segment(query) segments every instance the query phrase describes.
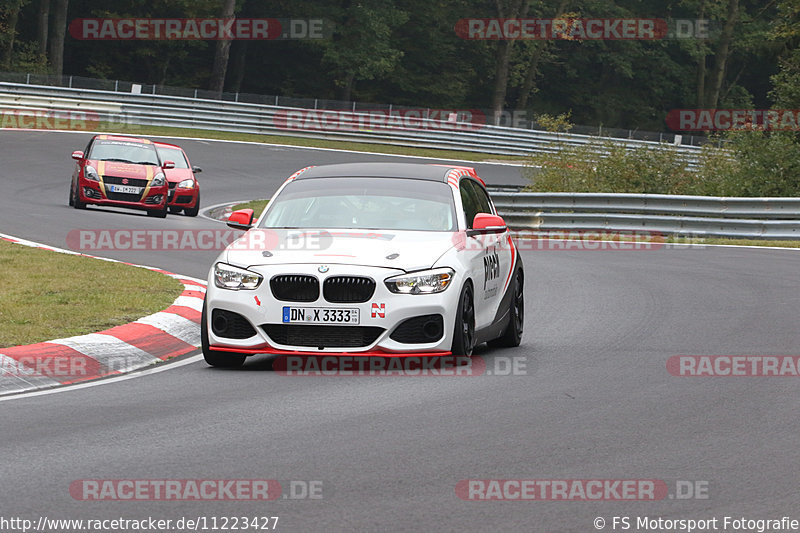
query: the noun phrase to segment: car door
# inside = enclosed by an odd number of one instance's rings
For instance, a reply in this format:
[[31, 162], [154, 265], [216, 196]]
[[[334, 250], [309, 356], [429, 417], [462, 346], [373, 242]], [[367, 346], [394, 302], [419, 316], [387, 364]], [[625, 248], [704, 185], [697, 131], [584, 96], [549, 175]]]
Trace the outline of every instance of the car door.
[[[498, 244], [499, 240], [498, 234], [490, 233], [475, 233], [467, 231], [467, 248], [470, 252], [470, 274], [474, 283], [475, 325], [477, 330], [490, 325], [496, 314], [498, 303], [500, 298], [501, 282], [500, 278], [501, 266], [500, 262], [501, 248]], [[463, 208], [468, 230], [472, 230], [473, 221], [476, 214], [483, 213], [494, 214], [488, 196], [479, 184], [471, 179], [465, 178], [460, 181], [460, 190]]]

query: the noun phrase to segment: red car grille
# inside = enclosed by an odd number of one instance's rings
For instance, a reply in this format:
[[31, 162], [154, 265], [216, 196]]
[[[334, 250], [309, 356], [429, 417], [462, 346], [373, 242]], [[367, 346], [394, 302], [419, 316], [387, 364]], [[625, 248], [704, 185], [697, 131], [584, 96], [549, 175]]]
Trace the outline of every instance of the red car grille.
[[141, 187], [145, 187], [149, 184], [147, 179], [125, 178], [114, 176], [109, 176], [103, 175], [103, 181], [105, 184], [124, 185], [134, 186]]

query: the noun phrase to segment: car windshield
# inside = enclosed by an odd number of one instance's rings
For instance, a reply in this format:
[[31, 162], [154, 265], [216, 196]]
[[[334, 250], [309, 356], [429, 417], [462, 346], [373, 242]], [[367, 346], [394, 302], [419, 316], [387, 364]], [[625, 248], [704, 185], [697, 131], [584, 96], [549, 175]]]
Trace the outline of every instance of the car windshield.
[[270, 205], [260, 227], [265, 228], [317, 228], [376, 229], [430, 231], [455, 231], [456, 225], [455, 211], [450, 187], [446, 183], [402, 178], [342, 178], [301, 179], [290, 182]]
[[163, 146], [155, 146], [161, 161], [173, 161], [175, 164], [175, 168], [180, 169], [188, 169], [189, 165], [182, 150], [178, 148], [167, 147]]
[[152, 145], [141, 143], [128, 141], [106, 140], [96, 140], [92, 145], [88, 159], [95, 160], [112, 161], [152, 165], [159, 165], [158, 157]]

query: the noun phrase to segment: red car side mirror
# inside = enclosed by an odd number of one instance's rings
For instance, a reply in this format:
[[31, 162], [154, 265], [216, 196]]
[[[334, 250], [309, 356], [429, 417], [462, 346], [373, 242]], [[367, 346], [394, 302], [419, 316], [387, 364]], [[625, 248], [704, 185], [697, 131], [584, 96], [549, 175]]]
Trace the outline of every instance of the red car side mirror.
[[162, 169], [166, 170], [175, 168], [175, 163], [172, 161], [164, 161], [162, 165]]
[[82, 151], [73, 151], [71, 155], [72, 159], [76, 160], [80, 160], [83, 159], [84, 155], [84, 152]]
[[499, 216], [485, 213], [477, 213], [474, 218], [472, 228], [474, 230], [481, 230], [502, 232], [506, 230], [507, 226], [503, 218]]
[[233, 212], [228, 219], [227, 224], [230, 227], [236, 229], [247, 230], [252, 227], [254, 213], [254, 209], [242, 209]]

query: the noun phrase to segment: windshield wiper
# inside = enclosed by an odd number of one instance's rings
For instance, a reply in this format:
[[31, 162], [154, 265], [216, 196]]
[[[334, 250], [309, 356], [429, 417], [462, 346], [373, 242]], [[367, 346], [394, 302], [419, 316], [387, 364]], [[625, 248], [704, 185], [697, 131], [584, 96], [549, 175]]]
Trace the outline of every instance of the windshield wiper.
[[125, 163], [136, 164], [135, 162], [125, 159], [113, 158], [108, 158], [106, 159], [101, 160], [104, 161], [121, 162]]

